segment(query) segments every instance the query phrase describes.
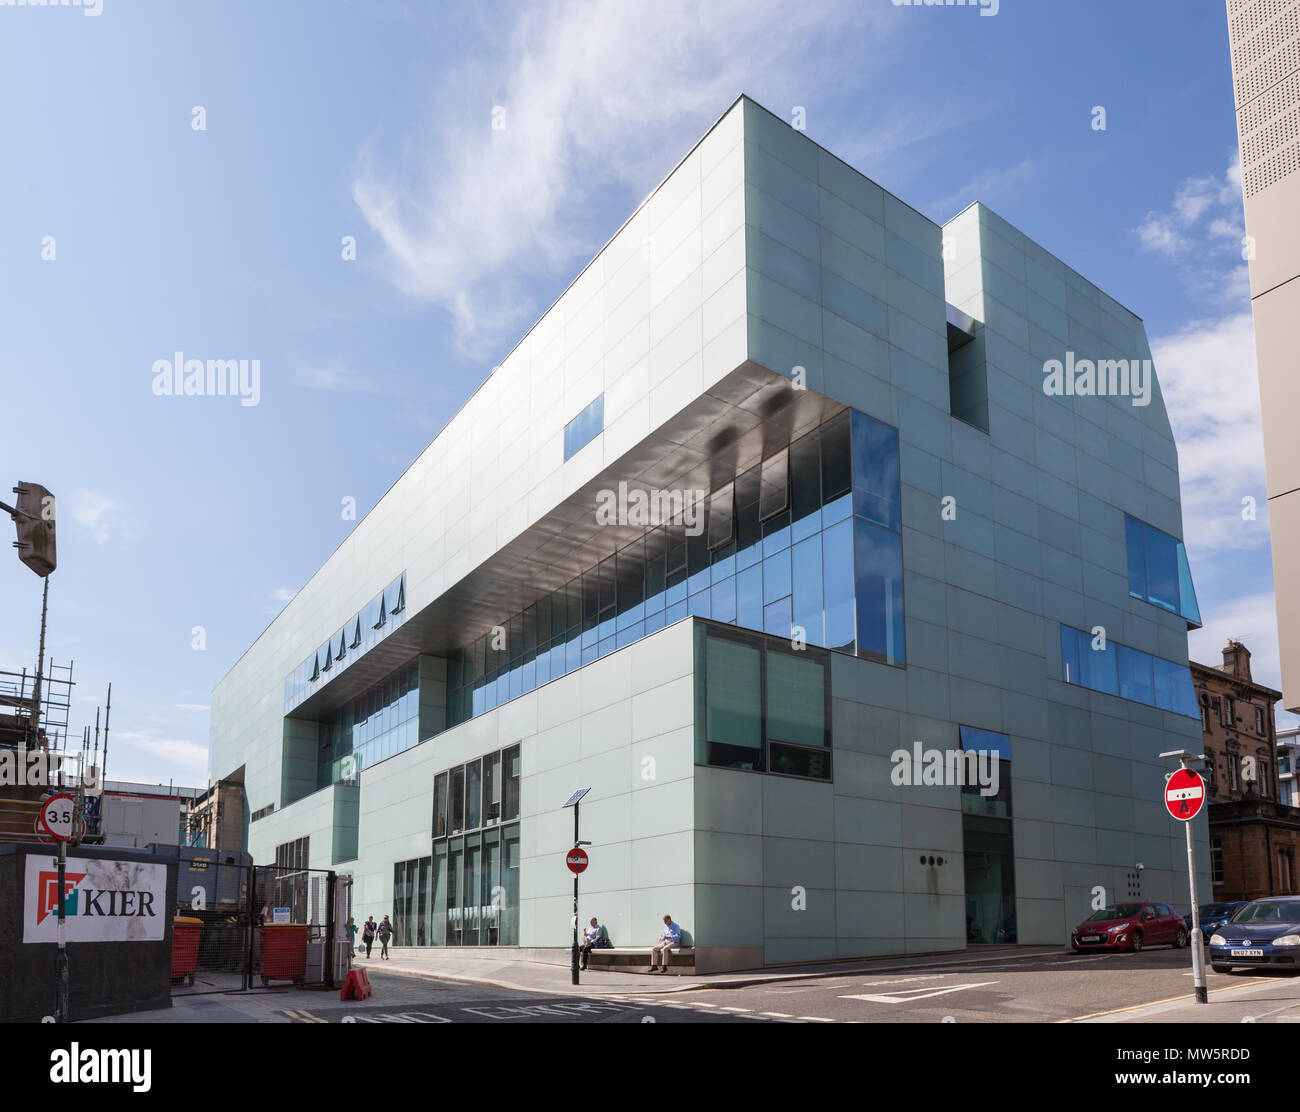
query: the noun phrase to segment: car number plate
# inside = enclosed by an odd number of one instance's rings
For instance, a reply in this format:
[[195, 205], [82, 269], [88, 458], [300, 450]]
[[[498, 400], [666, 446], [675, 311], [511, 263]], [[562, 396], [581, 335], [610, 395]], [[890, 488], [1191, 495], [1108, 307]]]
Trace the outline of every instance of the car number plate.
[[1230, 950], [1230, 956], [1235, 957], [1263, 957], [1263, 949], [1247, 948], [1235, 948]]
[[1099, 941], [1101, 936], [1093, 934], [1089, 935], [1084, 935], [1080, 936], [1080, 940], [1084, 942], [1092, 942]]

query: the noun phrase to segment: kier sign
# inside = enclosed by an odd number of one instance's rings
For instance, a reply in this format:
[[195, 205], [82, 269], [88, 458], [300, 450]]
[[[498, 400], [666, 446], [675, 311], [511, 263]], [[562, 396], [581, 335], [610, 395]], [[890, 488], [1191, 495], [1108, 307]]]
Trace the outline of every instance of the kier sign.
[[1205, 798], [1205, 791], [1203, 779], [1194, 771], [1187, 769], [1181, 769], [1173, 773], [1167, 784], [1165, 791], [1165, 805], [1172, 817], [1181, 821], [1190, 821], [1201, 811]]
[[[67, 942], [163, 941], [166, 937], [167, 867], [162, 864], [70, 857], [66, 863], [64, 891]], [[29, 854], [26, 859], [22, 941], [28, 943], [57, 942], [58, 896], [57, 866], [48, 855]]]

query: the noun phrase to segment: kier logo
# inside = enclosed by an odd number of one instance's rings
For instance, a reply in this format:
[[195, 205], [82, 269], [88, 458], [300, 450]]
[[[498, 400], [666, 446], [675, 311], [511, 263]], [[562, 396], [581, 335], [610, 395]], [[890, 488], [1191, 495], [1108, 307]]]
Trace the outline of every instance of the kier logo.
[[[134, 917], [154, 915], [152, 893], [121, 890], [77, 889], [88, 874], [65, 872], [65, 916]], [[38, 879], [39, 899], [37, 913], [38, 925], [51, 915], [57, 915], [58, 899], [57, 871], [40, 871]]]
[[[37, 914], [37, 924], [41, 923], [52, 914], [57, 914], [58, 902], [58, 875], [56, 871], [42, 871], [39, 875], [39, 900]], [[77, 886], [85, 877], [84, 873], [65, 872], [65, 916], [72, 916], [77, 914], [78, 899]]]

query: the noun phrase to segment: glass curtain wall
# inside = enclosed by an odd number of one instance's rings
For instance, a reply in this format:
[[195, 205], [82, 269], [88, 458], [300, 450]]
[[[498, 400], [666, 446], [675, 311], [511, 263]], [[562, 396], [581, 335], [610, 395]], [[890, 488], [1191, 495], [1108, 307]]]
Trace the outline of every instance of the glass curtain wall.
[[1189, 668], [1129, 647], [1062, 625], [1062, 678], [1065, 682], [1198, 719], [1201, 717]]
[[412, 747], [418, 743], [419, 688], [418, 683], [418, 662], [413, 662], [372, 687], [319, 723], [320, 753], [317, 765], [318, 789], [355, 776], [362, 769]]
[[967, 943], [1015, 943], [1016, 937], [1013, 830], [1012, 823], [1012, 772], [1010, 740], [1007, 735], [961, 725], [960, 735], [962, 751], [981, 753], [981, 772], [997, 774], [996, 791], [992, 784], [966, 783], [962, 788], [964, 863]]
[[[415, 938], [413, 945], [481, 946], [518, 945], [519, 929], [520, 803], [521, 747], [513, 746], [434, 775], [433, 850], [431, 857], [395, 865], [395, 892], [413, 891], [406, 914], [410, 921], [407, 937]], [[404, 877], [406, 889], [398, 887]]]
[[403, 623], [406, 611], [405, 576], [405, 571], [363, 609], [352, 617], [334, 634], [285, 679], [285, 713], [289, 712], [331, 678], [348, 667]]
[[845, 411], [712, 492], [692, 525], [682, 521], [648, 529], [646, 534], [502, 624], [507, 632], [504, 645], [487, 633], [448, 657], [449, 726], [467, 720], [690, 615], [902, 666], [905, 662], [898, 431], [856, 411]]
[[695, 629], [695, 685], [696, 763], [714, 766], [828, 780], [832, 778], [829, 657], [825, 651], [812, 648], [793, 650], [788, 641], [700, 622]]

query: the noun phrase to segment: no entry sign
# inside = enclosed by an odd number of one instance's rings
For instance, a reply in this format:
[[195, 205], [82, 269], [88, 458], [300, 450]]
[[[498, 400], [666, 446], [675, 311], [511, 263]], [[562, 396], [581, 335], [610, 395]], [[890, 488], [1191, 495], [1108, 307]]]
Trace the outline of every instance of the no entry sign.
[[1165, 791], [1165, 805], [1172, 817], [1181, 821], [1190, 821], [1199, 813], [1204, 803], [1205, 795], [1204, 782], [1196, 772], [1188, 769], [1181, 769], [1173, 773], [1167, 784]]
[[575, 874], [579, 874], [587, 868], [589, 863], [589, 859], [587, 853], [580, 848], [574, 848], [567, 853], [565, 860], [568, 868]]

